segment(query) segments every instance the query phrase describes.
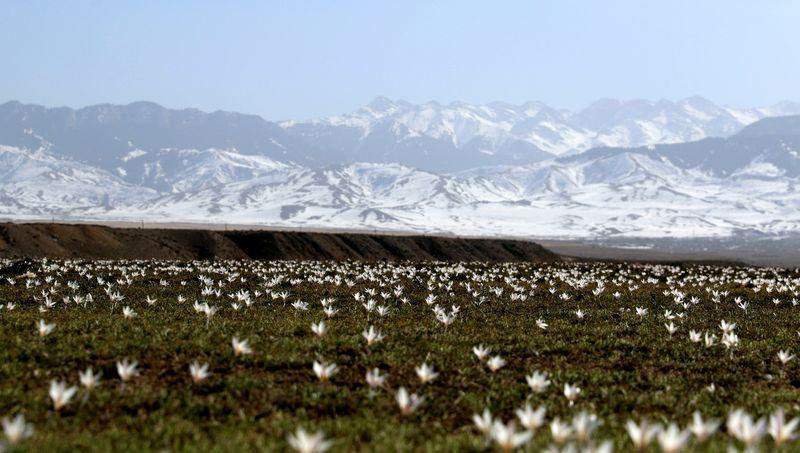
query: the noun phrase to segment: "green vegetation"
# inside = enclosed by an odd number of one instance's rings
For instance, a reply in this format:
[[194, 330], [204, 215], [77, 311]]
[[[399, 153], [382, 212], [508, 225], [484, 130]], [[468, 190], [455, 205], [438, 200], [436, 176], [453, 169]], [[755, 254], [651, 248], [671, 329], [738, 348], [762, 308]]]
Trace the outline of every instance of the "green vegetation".
[[[323, 432], [335, 451], [489, 451], [499, 446], [477, 430], [472, 417], [486, 410], [507, 424], [525, 404], [546, 409], [546, 421], [521, 448], [536, 452], [553, 446], [550, 423], [556, 418], [571, 425], [580, 412], [596, 415], [600, 424], [586, 442], [571, 434], [567, 444], [599, 447], [609, 440], [617, 452], [635, 449], [624, 424], [630, 420], [688, 427], [695, 411], [723, 423], [704, 443], [692, 437], [685, 448], [712, 452], [745, 447], [736, 431], [740, 417], [725, 426], [730, 412], [739, 407], [758, 419], [785, 409], [787, 421], [799, 413], [800, 360], [789, 358], [798, 351], [800, 316], [796, 303], [800, 274], [786, 270], [724, 267], [564, 263], [545, 264], [289, 262], [46, 261], [0, 261], [0, 418], [22, 414], [34, 429], [31, 436], [5, 447], [22, 451], [269, 451], [289, 449], [287, 438], [299, 428]], [[48, 391], [53, 380], [77, 387], [77, 393], [56, 411]], [[400, 386], [425, 398], [416, 410], [403, 416], [395, 397]], [[337, 364], [337, 371], [326, 383], [317, 378], [312, 367], [314, 361]], [[116, 364], [124, 359], [138, 362], [139, 375], [122, 382]], [[89, 391], [79, 382], [79, 373], [89, 368], [102, 375], [97, 387]], [[551, 385], [535, 393], [525, 379], [535, 371], [546, 373]], [[194, 382], [189, 370], [191, 363], [208, 364], [209, 377]], [[383, 386], [370, 387], [364, 377], [375, 367], [387, 378]], [[426, 362], [439, 376], [423, 384], [415, 369]], [[233, 337], [248, 341], [251, 354], [234, 354]], [[368, 345], [364, 333], [371, 325], [384, 337]], [[756, 445], [774, 451], [774, 438], [764, 432]], [[494, 355], [507, 362], [493, 373], [486, 364]], [[565, 383], [581, 389], [572, 402], [564, 395]], [[480, 344], [492, 350], [482, 361], [472, 350]], [[318, 337], [311, 326], [324, 319], [326, 331]], [[800, 442], [784, 442], [782, 451], [796, 451]], [[725, 335], [720, 325], [737, 324]], [[656, 438], [648, 448], [659, 452]], [[516, 419], [517, 432], [526, 431]]]

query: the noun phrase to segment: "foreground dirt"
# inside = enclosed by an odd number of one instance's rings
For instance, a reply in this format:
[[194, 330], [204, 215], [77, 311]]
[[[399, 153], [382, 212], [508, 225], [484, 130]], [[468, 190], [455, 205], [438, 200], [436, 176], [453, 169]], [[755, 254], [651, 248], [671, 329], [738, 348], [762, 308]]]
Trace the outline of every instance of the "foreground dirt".
[[324, 233], [269, 231], [214, 231], [210, 230], [113, 228], [107, 226], [35, 223], [1, 223], [0, 228], [0, 257], [116, 259], [241, 259], [246, 258], [276, 260], [281, 259], [322, 260], [332, 259], [387, 260], [502, 261], [557, 261], [558, 256], [536, 243], [501, 239], [473, 239], [423, 236], [396, 236], [346, 233]]

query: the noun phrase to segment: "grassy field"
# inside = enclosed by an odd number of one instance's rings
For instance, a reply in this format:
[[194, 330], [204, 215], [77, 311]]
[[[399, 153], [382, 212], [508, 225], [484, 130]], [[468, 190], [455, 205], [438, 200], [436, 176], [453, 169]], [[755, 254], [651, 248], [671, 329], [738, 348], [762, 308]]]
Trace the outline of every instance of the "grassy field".
[[[662, 434], [665, 451], [673, 444], [696, 451], [725, 451], [730, 447], [776, 450], [775, 435], [787, 434], [776, 411], [785, 410], [786, 423], [800, 412], [800, 359], [779, 360], [778, 351], [798, 352], [800, 317], [795, 301], [800, 274], [786, 270], [689, 266], [559, 263], [548, 264], [287, 262], [0, 261], [0, 417], [24, 416], [34, 431], [13, 443], [7, 430], [3, 446], [11, 451], [289, 451], [288, 437], [299, 428], [324, 434], [333, 451], [489, 451], [501, 448], [502, 424], [483, 434], [472, 418], [487, 409], [504, 424], [516, 419], [516, 433], [532, 433], [519, 449], [570, 451], [635, 450], [625, 423], [646, 419], [665, 428], [675, 422], [679, 434]], [[695, 412], [722, 424], [707, 440], [680, 441]], [[425, 399], [412, 413], [402, 414], [395, 397], [400, 386]], [[543, 425], [521, 423], [514, 412], [526, 405], [547, 410]], [[57, 411], [49, 392], [52, 380], [78, 389]], [[336, 363], [337, 371], [326, 383], [315, 375], [313, 362]], [[139, 374], [123, 382], [116, 364], [124, 359], [137, 362]], [[547, 374], [550, 385], [536, 393], [525, 379], [536, 371]], [[92, 390], [81, 385], [78, 374], [90, 367], [102, 377]], [[426, 362], [439, 375], [424, 384], [415, 369]], [[365, 376], [376, 367], [386, 379], [383, 385], [369, 386]], [[232, 338], [247, 340], [252, 353], [236, 355]], [[209, 377], [191, 376], [191, 363], [208, 364]], [[368, 346], [364, 333], [371, 326], [384, 337]], [[781, 441], [780, 451], [798, 451], [800, 441]], [[472, 350], [480, 344], [492, 350], [482, 361]], [[494, 372], [487, 366], [494, 355], [507, 362]], [[320, 336], [312, 332], [312, 324], [325, 320], [326, 332]], [[565, 395], [565, 384], [581, 389], [571, 402]], [[741, 413], [729, 414], [740, 407], [754, 418], [753, 427]], [[662, 451], [656, 435], [646, 451]], [[737, 324], [725, 336], [720, 322]], [[552, 432], [572, 430], [562, 441]], [[716, 339], [707, 346], [706, 333]]]

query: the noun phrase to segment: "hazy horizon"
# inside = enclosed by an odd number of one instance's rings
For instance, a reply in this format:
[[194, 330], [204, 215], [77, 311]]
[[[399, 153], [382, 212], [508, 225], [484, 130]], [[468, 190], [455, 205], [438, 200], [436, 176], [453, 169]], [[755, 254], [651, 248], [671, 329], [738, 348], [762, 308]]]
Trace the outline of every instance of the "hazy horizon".
[[315, 2], [292, 4], [251, 2], [241, 9], [211, 2], [130, 3], [46, 2], [9, 3], [0, 19], [0, 48], [13, 70], [0, 73], [0, 98], [41, 105], [79, 107], [104, 103], [123, 104], [150, 100], [171, 108], [196, 108], [206, 111], [221, 110], [257, 114], [269, 120], [313, 118], [351, 112], [380, 95], [417, 104], [433, 100], [445, 105], [454, 101], [481, 104], [497, 101], [519, 104], [532, 100], [575, 111], [600, 98], [660, 100], [676, 100], [699, 95], [719, 104], [746, 108], [800, 100], [800, 89], [794, 81], [800, 72], [800, 48], [781, 44], [800, 40], [800, 31], [795, 25], [800, 12], [799, 3], [781, 0], [764, 3], [715, 1], [701, 2], [680, 1], [658, 4], [629, 1], [594, 3], [573, 1], [511, 2], [498, 7], [475, 2]]

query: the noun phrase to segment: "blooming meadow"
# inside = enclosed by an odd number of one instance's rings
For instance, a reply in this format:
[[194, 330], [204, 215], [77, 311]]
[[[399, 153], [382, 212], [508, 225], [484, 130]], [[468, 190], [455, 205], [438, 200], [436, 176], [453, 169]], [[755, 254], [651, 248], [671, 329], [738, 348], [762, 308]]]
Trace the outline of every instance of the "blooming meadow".
[[257, 261], [36, 261], [0, 261], [0, 416], [3, 431], [0, 450], [23, 451], [93, 450], [98, 451], [514, 451], [796, 451], [800, 390], [800, 310], [797, 306], [800, 275], [796, 270], [718, 266], [564, 262], [546, 263], [429, 263]]

